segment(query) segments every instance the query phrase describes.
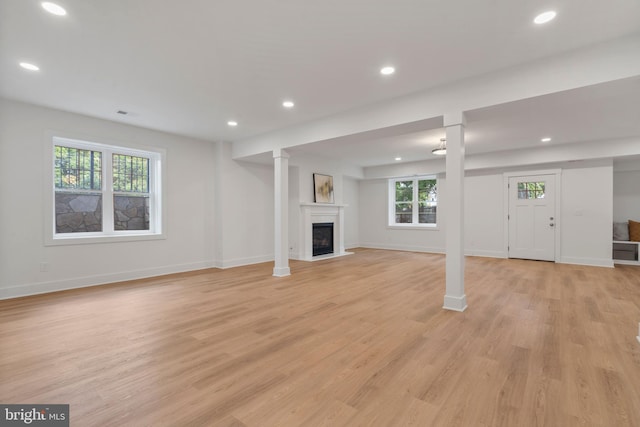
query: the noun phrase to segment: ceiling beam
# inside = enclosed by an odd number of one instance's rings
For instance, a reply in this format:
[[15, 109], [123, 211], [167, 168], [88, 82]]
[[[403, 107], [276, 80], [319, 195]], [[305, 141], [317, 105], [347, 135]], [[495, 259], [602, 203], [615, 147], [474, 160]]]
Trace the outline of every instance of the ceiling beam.
[[392, 129], [400, 134], [407, 133], [404, 126], [425, 121], [436, 120], [448, 111], [468, 111], [520, 100], [636, 76], [640, 75], [640, 38], [639, 34], [575, 50], [529, 63], [461, 81], [354, 110], [337, 115], [246, 139], [233, 142], [232, 157], [237, 159], [285, 148], [344, 137], [356, 138], [360, 135]]

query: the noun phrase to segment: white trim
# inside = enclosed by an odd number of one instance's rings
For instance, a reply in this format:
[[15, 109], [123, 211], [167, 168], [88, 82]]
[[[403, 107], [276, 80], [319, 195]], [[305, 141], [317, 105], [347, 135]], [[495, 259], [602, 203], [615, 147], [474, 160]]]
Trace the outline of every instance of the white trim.
[[439, 231], [440, 229], [437, 224], [432, 223], [424, 224], [399, 224], [387, 225], [386, 229], [405, 230], [420, 230], [435, 231]]
[[345, 252], [341, 254], [330, 253], [332, 254], [320, 255], [312, 257], [312, 259], [308, 260], [301, 260], [299, 261], [308, 262], [312, 262], [319, 261], [336, 258], [349, 255], [353, 255], [355, 253], [351, 252]]
[[375, 249], [379, 249], [399, 251], [416, 252], [426, 253], [441, 254], [445, 254], [445, 248], [441, 247], [440, 248], [428, 247], [405, 245], [400, 245], [377, 243], [361, 243], [360, 247], [364, 248]]
[[509, 256], [507, 254], [501, 251], [486, 250], [470, 249], [465, 249], [464, 252], [465, 256], [483, 257], [490, 258], [498, 258], [505, 259]]
[[213, 262], [207, 261], [195, 262], [197, 263], [179, 264], [155, 268], [129, 271], [123, 272], [80, 277], [75, 278], [29, 284], [0, 288], [0, 300], [15, 298], [61, 291], [103, 285], [171, 274], [214, 268]]
[[84, 236], [65, 236], [53, 238], [46, 238], [45, 246], [60, 246], [73, 245], [96, 244], [126, 242], [139, 241], [166, 240], [167, 238], [166, 234], [138, 233], [127, 235], [127, 231], [123, 231], [121, 235], [97, 235], [97, 233], [82, 233]]
[[590, 266], [603, 267], [614, 268], [614, 261], [610, 259], [591, 258], [569, 257], [561, 257], [559, 263], [565, 264], [580, 265]]
[[309, 203], [301, 202], [300, 205], [302, 207], [337, 207], [342, 208], [350, 206], [347, 204], [343, 204], [325, 203]]
[[[362, 243], [358, 246], [353, 246], [356, 247], [372, 249], [378, 249], [399, 251], [416, 252], [423, 253], [440, 254], [444, 255], [446, 252], [444, 247], [437, 248], [435, 247], [428, 247], [405, 245], [399, 245], [379, 243]], [[506, 253], [498, 251], [471, 249], [464, 249], [464, 255], [466, 256], [507, 259]]]
[[256, 264], [268, 262], [273, 262], [275, 258], [273, 254], [265, 255], [249, 257], [235, 258], [227, 260], [219, 260], [214, 262], [214, 265], [216, 268], [225, 269], [243, 266]]

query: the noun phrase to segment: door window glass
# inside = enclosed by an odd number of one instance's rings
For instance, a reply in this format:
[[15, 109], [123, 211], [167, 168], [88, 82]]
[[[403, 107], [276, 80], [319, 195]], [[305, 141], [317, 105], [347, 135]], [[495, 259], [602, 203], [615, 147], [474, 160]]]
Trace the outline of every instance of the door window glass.
[[518, 182], [518, 199], [543, 199], [545, 196], [545, 182]]

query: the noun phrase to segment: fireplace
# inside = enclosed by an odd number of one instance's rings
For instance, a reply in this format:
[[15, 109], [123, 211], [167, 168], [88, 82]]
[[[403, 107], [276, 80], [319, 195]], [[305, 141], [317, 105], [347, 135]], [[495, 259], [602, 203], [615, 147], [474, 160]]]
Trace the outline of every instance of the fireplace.
[[[344, 209], [346, 205], [334, 204], [304, 203], [300, 203], [300, 236], [299, 244], [300, 252], [291, 258], [307, 261], [312, 261], [325, 259], [329, 257], [337, 257], [352, 254], [345, 251], [344, 246]], [[314, 230], [319, 224], [321, 228], [323, 224], [331, 226], [333, 230], [328, 232], [328, 236], [332, 239], [331, 246], [327, 251], [318, 251], [325, 255], [319, 257], [314, 247], [314, 242], [318, 243], [314, 237], [316, 231]]]
[[312, 223], [312, 255], [315, 256], [330, 254], [334, 253], [334, 223]]

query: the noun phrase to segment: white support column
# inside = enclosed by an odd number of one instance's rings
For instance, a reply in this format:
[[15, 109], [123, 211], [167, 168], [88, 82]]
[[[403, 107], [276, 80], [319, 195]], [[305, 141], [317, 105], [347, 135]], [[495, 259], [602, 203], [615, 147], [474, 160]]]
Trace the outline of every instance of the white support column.
[[274, 174], [275, 182], [274, 186], [275, 212], [275, 265], [273, 271], [273, 276], [280, 277], [289, 276], [290, 274], [288, 251], [288, 231], [289, 227], [288, 220], [288, 206], [289, 202], [288, 191], [288, 162], [289, 156], [284, 150], [278, 149], [273, 150], [274, 164]]
[[446, 218], [446, 293], [444, 299], [444, 309], [462, 312], [467, 308], [466, 296], [464, 292], [464, 162], [465, 155], [464, 142], [464, 134], [465, 118], [463, 112], [444, 116], [444, 124], [446, 131], [446, 194], [445, 198]]

